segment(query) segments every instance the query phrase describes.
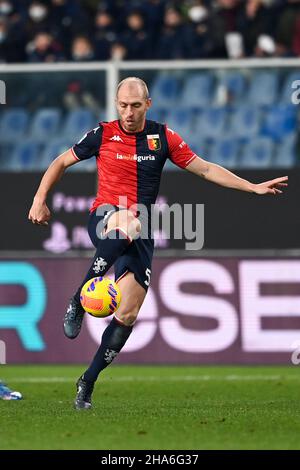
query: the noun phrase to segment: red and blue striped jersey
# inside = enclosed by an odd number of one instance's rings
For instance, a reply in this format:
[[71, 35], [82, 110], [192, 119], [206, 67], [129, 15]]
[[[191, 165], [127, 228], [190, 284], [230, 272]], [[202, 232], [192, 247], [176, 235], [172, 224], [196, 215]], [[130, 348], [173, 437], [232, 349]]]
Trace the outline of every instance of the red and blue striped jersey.
[[[159, 189], [162, 170], [167, 158], [183, 169], [197, 157], [180, 136], [165, 125], [151, 120], [146, 120], [144, 129], [140, 132], [130, 133], [125, 131], [118, 120], [108, 122], [101, 122], [99, 126], [87, 133], [72, 149], [74, 157], [79, 160], [84, 160], [95, 156], [97, 164], [98, 186], [97, 195], [92, 206], [91, 211], [95, 210], [101, 204], [123, 205], [134, 211], [135, 205], [142, 204], [148, 207], [155, 202]], [[125, 202], [120, 204], [120, 198]]]

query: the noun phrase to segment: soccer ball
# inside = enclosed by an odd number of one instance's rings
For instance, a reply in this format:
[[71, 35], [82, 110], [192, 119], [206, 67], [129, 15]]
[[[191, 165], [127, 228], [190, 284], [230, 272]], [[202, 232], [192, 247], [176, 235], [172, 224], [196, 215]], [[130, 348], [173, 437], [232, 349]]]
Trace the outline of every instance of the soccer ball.
[[118, 285], [107, 277], [95, 277], [86, 282], [81, 291], [80, 298], [81, 304], [85, 311], [95, 317], [106, 317], [114, 313], [119, 307], [121, 299], [121, 293]]

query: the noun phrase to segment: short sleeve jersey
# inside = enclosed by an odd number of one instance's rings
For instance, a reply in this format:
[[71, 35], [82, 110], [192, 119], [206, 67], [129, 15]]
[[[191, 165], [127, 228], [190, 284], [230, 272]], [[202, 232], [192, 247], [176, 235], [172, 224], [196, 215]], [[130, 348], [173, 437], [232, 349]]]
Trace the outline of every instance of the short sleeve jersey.
[[74, 159], [83, 160], [96, 157], [98, 180], [97, 196], [90, 211], [94, 210], [101, 204], [121, 205], [130, 208], [134, 211], [137, 204], [142, 204], [148, 207], [154, 204], [158, 193], [163, 166], [168, 158], [180, 168], [184, 168], [197, 157], [180, 136], [165, 125], [147, 119], [143, 131], [132, 133], [127, 132], [121, 127], [119, 120], [108, 122], [101, 122], [99, 126], [87, 133], [72, 149]]

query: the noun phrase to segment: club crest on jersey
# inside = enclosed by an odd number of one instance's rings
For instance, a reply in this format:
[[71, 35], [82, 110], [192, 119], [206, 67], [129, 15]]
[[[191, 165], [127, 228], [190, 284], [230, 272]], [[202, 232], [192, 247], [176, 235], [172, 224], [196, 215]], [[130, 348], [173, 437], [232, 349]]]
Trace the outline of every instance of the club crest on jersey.
[[159, 134], [155, 134], [153, 135], [147, 135], [147, 139], [148, 147], [150, 150], [160, 150], [161, 148], [161, 144]]

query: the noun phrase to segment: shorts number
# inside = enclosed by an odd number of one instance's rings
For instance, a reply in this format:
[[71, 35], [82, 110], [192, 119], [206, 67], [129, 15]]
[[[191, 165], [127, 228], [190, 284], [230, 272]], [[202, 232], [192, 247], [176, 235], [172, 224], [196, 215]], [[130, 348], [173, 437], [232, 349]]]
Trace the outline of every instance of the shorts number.
[[151, 271], [148, 267], [145, 271], [146, 276], [147, 278], [144, 282], [146, 285], [147, 286], [149, 287], [150, 283]]

